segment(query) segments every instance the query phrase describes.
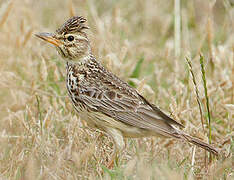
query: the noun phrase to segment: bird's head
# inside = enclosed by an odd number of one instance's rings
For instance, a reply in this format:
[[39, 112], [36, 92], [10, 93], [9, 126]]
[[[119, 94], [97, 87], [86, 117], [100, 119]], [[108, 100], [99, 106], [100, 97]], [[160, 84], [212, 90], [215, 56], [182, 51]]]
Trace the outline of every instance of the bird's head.
[[57, 29], [55, 33], [44, 33], [46, 32], [36, 34], [36, 36], [54, 45], [58, 51], [61, 56], [68, 61], [78, 61], [83, 58], [90, 54], [91, 52], [90, 44], [86, 34], [84, 30], [89, 28], [85, 25], [86, 19], [80, 16], [74, 16], [66, 21], [61, 27]]

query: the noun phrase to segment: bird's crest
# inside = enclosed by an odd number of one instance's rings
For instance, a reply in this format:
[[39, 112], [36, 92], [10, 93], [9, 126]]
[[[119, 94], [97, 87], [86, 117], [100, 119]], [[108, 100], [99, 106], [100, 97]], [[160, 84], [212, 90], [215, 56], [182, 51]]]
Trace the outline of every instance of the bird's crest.
[[87, 21], [84, 17], [80, 16], [75, 16], [69, 19], [58, 29], [55, 31], [59, 34], [63, 34], [66, 33], [64, 34], [78, 32], [84, 33], [83, 32], [84, 29], [89, 29], [89, 27], [85, 25], [86, 20]]

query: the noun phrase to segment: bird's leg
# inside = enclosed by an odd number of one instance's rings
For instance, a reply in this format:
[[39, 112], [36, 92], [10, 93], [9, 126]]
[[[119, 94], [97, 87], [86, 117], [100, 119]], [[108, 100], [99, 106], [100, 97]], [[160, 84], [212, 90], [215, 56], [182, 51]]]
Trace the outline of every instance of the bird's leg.
[[114, 162], [116, 158], [117, 157], [119, 152], [123, 152], [121, 151], [123, 150], [125, 145], [122, 134], [119, 130], [111, 128], [108, 128], [106, 131], [110, 134], [114, 142], [114, 148], [113, 152], [111, 156], [111, 158], [107, 165], [107, 166], [109, 169], [113, 168], [114, 164]]

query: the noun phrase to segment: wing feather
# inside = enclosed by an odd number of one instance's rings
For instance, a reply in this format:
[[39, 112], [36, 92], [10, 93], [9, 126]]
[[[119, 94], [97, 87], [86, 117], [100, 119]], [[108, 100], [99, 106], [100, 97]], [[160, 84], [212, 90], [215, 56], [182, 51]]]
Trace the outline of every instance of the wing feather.
[[[86, 93], [80, 94], [79, 99], [94, 111], [100, 112], [116, 120], [132, 126], [148, 130], [152, 130], [160, 134], [164, 135], [168, 135], [168, 132], [174, 132], [174, 128], [171, 125], [171, 121], [168, 121], [169, 117], [166, 119], [163, 117], [149, 105], [139, 99], [131, 99], [123, 95], [119, 99], [116, 95], [115, 98], [111, 98], [107, 95], [111, 93], [106, 89], [101, 92], [96, 92], [102, 90], [95, 88], [91, 89], [89, 86], [89, 90], [96, 91], [91, 93]], [[98, 98], [95, 96], [88, 96], [88, 94], [102, 94], [102, 98]]]

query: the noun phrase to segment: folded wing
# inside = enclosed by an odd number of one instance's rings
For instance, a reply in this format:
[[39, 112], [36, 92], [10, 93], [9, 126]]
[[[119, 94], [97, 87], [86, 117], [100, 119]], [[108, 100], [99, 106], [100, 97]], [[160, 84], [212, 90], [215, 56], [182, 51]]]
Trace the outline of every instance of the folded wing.
[[141, 96], [139, 94], [138, 98], [130, 98], [127, 96], [106, 88], [103, 90], [93, 87], [86, 88], [82, 87], [82, 92], [79, 97], [79, 101], [85, 104], [93, 111], [100, 112], [118, 121], [120, 121], [131, 126], [153, 131], [161, 135], [166, 136], [172, 136], [172, 134], [176, 132], [172, 125], [183, 126], [169, 117], [161, 111], [155, 106], [151, 104]]

